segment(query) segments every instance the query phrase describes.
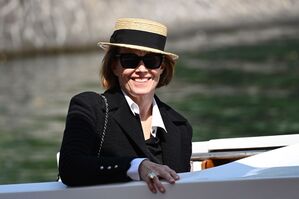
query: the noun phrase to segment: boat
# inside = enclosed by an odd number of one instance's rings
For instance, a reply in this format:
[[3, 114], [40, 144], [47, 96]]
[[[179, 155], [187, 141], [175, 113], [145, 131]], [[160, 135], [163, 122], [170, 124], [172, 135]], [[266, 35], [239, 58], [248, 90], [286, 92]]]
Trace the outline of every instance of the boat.
[[[181, 199], [198, 198], [213, 199], [217, 198], [228, 199], [240, 198], [245, 199], [294, 199], [299, 197], [299, 134], [294, 134], [290, 135], [284, 135], [238, 138], [217, 139], [204, 142], [193, 142], [192, 165], [192, 171], [187, 173], [180, 173], [180, 180], [173, 185], [164, 182], [166, 189], [166, 193], [151, 193], [145, 183], [140, 181], [81, 187], [67, 187], [61, 182], [47, 182], [15, 184], [0, 185], [0, 199], [26, 199], [39, 198], [48, 199], [52, 198], [79, 199], [109, 199], [113, 198], [132, 199], [136, 198], [153, 199]], [[207, 166], [206, 162], [213, 162]]]

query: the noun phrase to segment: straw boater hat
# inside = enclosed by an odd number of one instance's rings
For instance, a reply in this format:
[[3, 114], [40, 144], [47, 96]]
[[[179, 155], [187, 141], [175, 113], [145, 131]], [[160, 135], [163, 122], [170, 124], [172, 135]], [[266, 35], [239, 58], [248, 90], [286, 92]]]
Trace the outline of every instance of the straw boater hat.
[[106, 50], [111, 46], [116, 46], [123, 47], [145, 51], [149, 52], [158, 53], [170, 56], [174, 60], [178, 59], [178, 55], [169, 52], [165, 52], [164, 49], [166, 43], [167, 33], [167, 27], [157, 22], [143, 19], [135, 18], [122, 18], [118, 19], [115, 25], [114, 31], [110, 39], [110, 42], [100, 42], [97, 44], [105, 50]]

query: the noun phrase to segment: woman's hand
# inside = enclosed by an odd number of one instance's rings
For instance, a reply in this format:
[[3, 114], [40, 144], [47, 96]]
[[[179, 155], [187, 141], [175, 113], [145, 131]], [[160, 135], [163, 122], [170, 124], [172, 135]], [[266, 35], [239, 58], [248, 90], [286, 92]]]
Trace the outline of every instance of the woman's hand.
[[157, 190], [163, 193], [165, 192], [165, 188], [160, 181], [160, 179], [164, 179], [165, 180], [171, 184], [174, 184], [176, 180], [179, 180], [179, 177], [174, 170], [171, 169], [167, 166], [154, 163], [146, 159], [140, 164], [139, 169], [139, 174], [141, 179], [146, 182], [149, 188], [153, 193], [157, 193]]

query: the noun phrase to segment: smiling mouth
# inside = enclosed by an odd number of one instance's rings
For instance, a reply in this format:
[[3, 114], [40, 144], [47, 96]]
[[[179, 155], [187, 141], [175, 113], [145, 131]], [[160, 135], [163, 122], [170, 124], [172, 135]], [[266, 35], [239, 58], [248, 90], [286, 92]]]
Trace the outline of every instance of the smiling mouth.
[[145, 77], [141, 78], [132, 78], [133, 81], [140, 83], [146, 82], [150, 80], [152, 78], [150, 77]]

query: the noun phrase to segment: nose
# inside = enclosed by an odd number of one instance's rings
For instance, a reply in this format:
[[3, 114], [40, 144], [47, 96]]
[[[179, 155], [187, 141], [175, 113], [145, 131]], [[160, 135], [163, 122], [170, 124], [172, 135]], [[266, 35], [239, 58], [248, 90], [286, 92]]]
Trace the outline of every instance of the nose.
[[142, 72], [146, 72], [147, 70], [147, 69], [144, 64], [143, 60], [140, 60], [139, 64], [136, 69], [136, 71]]

